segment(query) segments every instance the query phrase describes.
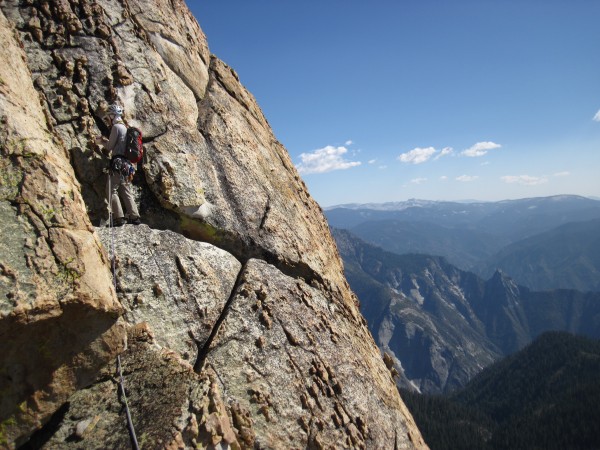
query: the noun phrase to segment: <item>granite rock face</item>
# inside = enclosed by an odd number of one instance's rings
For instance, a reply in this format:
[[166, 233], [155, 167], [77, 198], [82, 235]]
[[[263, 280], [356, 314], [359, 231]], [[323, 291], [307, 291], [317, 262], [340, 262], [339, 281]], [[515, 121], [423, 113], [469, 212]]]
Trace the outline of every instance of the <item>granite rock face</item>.
[[124, 343], [124, 328], [116, 321], [122, 309], [115, 296], [102, 248], [87, 217], [79, 186], [64, 148], [49, 128], [22, 51], [5, 16], [0, 14], [0, 122], [0, 224], [2, 231], [0, 242], [0, 337], [3, 347], [0, 358], [0, 447], [11, 439], [17, 440], [43, 424], [57, 408], [61, 406], [74, 391], [93, 381], [98, 370], [116, 356]]
[[202, 346], [207, 341], [230, 296], [241, 268], [241, 263], [230, 254], [210, 244], [190, 240], [175, 232], [153, 230], [144, 225], [136, 227], [128, 226], [117, 228], [112, 234], [109, 228], [97, 229], [105, 248], [116, 255], [115, 262], [117, 288], [120, 300], [125, 310], [124, 318], [128, 323], [135, 324], [145, 322], [149, 324], [159, 345], [177, 352], [193, 364], [198, 355], [198, 341]]
[[[107, 129], [100, 118], [108, 103], [116, 101], [124, 105], [126, 121], [143, 131], [147, 155], [140, 171], [141, 193], [157, 217], [147, 214], [153, 225], [160, 226], [168, 220], [170, 229], [178, 229], [190, 236], [212, 242], [238, 255], [250, 255], [271, 260], [287, 272], [326, 281], [343, 292], [347, 290], [341, 271], [341, 264], [320, 208], [308, 193], [283, 146], [277, 141], [252, 95], [243, 87], [234, 71], [215, 57], [211, 57], [203, 34], [183, 2], [138, 0], [121, 3], [83, 0], [76, 2], [62, 1], [56, 2], [28, 2], [31, 6], [17, 6], [18, 1], [5, 1], [4, 11], [20, 30], [33, 78], [50, 113], [50, 121], [71, 155], [93, 223], [105, 216], [102, 168], [107, 164], [93, 149], [93, 137]], [[314, 235], [323, 237], [315, 242]]]
[[[0, 239], [0, 333], [8, 350], [1, 354], [0, 445], [9, 447], [86, 448], [126, 447], [130, 441], [113, 358], [120, 353], [125, 387], [138, 439], [150, 448], [280, 448], [284, 447], [419, 448], [426, 447], [357, 308], [356, 297], [348, 287], [337, 250], [319, 206], [313, 200], [251, 94], [243, 87], [234, 71], [210, 53], [204, 34], [181, 0], [61, 1], [5, 0], [0, 2], [1, 60], [11, 62], [0, 67], [1, 152], [0, 222], [5, 232]], [[127, 122], [142, 129], [146, 152], [134, 182], [145, 225], [108, 229], [92, 227], [107, 217], [104, 199], [107, 157], [94, 145], [94, 138], [109, 131], [101, 116], [111, 102], [123, 104]]]
[[[248, 443], [257, 448], [279, 448], [283, 442], [292, 442], [300, 448], [390, 448], [422, 444], [407, 410], [398, 406], [396, 389], [393, 385], [392, 376], [372, 347], [372, 340], [366, 328], [358, 326], [352, 317], [346, 314], [335, 299], [297, 279], [289, 277], [264, 261], [250, 260], [245, 267], [227, 314], [209, 350], [205, 364], [214, 370], [227, 388], [225, 397], [249, 412], [254, 421], [250, 426], [255, 439]], [[377, 424], [388, 422], [395, 423], [395, 427], [381, 427]]]
[[110, 448], [131, 448], [131, 443], [122, 411], [124, 398], [119, 386], [122, 373], [127, 403], [133, 418], [136, 436], [140, 448], [195, 448], [198, 443], [224, 443], [235, 449], [241, 448], [228, 415], [213, 372], [205, 370], [199, 377], [192, 368], [175, 353], [157, 346], [148, 328], [142, 324], [131, 328], [128, 334], [129, 347], [121, 356], [121, 371], [115, 370], [119, 375], [113, 377], [113, 367], [104, 369], [100, 380], [88, 389], [75, 393], [57, 414], [60, 421], [51, 434], [38, 433], [29, 441], [34, 447], [103, 449]]

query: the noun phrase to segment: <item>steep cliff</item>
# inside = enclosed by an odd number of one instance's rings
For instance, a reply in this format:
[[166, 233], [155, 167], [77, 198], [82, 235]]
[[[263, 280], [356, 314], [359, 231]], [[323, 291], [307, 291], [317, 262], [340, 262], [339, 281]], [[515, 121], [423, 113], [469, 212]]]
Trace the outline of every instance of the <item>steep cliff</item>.
[[[0, 333], [6, 350], [0, 357], [0, 446], [119, 448], [130, 444], [113, 358], [120, 353], [130, 410], [141, 446], [183, 448], [224, 444], [232, 448], [344, 447], [363, 448], [426, 448], [359, 313], [326, 222], [255, 101], [231, 68], [210, 54], [205, 36], [181, 0], [67, 1], [0, 1], [0, 100], [2, 168], [0, 195], [2, 234], [0, 241]], [[92, 227], [105, 220], [104, 189], [106, 159], [93, 147], [94, 136], [108, 132], [100, 117], [109, 102], [123, 103], [127, 122], [142, 129], [147, 154], [137, 170], [136, 193], [145, 225], [111, 229]], [[114, 254], [116, 285], [114, 289], [109, 261]]]
[[345, 230], [334, 230], [334, 235], [345, 262], [348, 279], [361, 300], [361, 308], [378, 345], [386, 352], [401, 376], [397, 382], [400, 387], [425, 393], [446, 393], [463, 386], [474, 376], [502, 355], [500, 348], [488, 337], [486, 325], [478, 315], [473, 303], [485, 294], [485, 283], [473, 274], [459, 270], [440, 257], [413, 254], [401, 255], [386, 252], [379, 248], [366, 243]]
[[361, 310], [377, 343], [386, 354], [385, 360], [400, 373], [397, 382], [399, 387], [428, 394], [449, 393], [462, 387], [485, 367], [502, 357], [520, 350], [543, 332], [554, 330], [562, 330], [596, 339], [600, 338], [600, 294], [593, 292], [584, 293], [570, 290], [541, 291], [535, 292], [517, 284], [510, 278], [498, 271], [487, 282], [472, 273], [458, 269], [442, 257], [418, 254], [398, 255], [368, 244], [345, 230], [334, 229], [333, 233], [344, 261], [346, 274], [351, 286], [361, 300]]

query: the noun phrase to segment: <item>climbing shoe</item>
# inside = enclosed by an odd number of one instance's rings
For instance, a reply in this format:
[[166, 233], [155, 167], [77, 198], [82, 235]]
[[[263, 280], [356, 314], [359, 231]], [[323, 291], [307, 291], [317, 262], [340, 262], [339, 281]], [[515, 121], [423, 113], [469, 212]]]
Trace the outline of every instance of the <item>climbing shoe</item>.
[[118, 219], [115, 219], [113, 222], [113, 227], [118, 227], [122, 226], [126, 223], [124, 219], [122, 218]]
[[141, 221], [139, 217], [137, 218], [128, 220], [128, 224], [136, 225], [140, 225], [141, 223]]

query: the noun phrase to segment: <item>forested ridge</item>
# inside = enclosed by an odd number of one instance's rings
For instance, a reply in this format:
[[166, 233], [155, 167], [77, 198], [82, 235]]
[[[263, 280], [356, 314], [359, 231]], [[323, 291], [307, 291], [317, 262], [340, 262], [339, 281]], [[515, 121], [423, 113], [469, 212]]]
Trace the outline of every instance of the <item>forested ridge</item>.
[[410, 409], [431, 450], [452, 449], [589, 449], [600, 448], [600, 341], [590, 339], [561, 332], [549, 332], [542, 335], [523, 350], [502, 360], [486, 369], [461, 390], [448, 396], [427, 396], [402, 391], [402, 396]]

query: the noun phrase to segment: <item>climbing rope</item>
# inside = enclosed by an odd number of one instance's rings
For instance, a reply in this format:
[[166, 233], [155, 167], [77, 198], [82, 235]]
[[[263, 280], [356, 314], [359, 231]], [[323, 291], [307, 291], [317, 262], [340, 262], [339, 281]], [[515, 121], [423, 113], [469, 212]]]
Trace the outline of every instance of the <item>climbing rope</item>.
[[127, 399], [124, 387], [124, 383], [121, 364], [120, 355], [117, 355], [117, 365], [119, 373], [119, 385], [123, 401], [125, 408], [128, 426], [131, 439], [132, 443], [132, 449], [139, 450], [139, 447], [132, 419], [128, 405]]
[[[112, 206], [112, 190], [111, 167], [108, 174], [108, 196], [109, 224], [111, 240], [111, 264], [113, 277], [113, 281], [115, 292], [117, 292], [116, 263], [115, 241], [114, 234], [114, 228]], [[117, 367], [119, 375], [119, 387], [121, 396], [125, 409], [128, 427], [133, 449], [135, 450], [139, 450], [139, 447], [126, 395], [124, 385], [120, 355], [117, 355]]]
[[111, 240], [111, 264], [113, 279], [113, 283], [116, 294], [117, 289], [116, 268], [116, 255], [115, 251], [114, 230], [113, 218], [112, 205], [112, 181], [111, 172], [112, 168], [109, 167], [108, 178], [108, 198], [109, 224]]

